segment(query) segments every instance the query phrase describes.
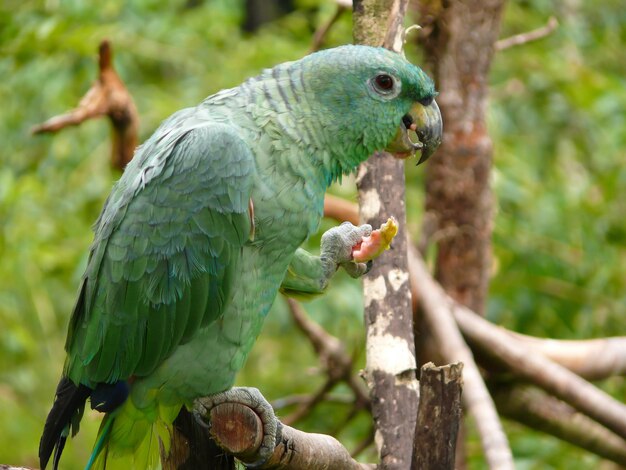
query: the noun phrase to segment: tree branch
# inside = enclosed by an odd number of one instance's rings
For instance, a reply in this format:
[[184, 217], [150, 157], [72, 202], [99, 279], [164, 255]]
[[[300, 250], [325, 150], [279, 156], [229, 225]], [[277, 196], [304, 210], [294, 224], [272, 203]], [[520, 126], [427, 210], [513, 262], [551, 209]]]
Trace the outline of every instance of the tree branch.
[[112, 61], [112, 49], [109, 41], [103, 40], [99, 47], [99, 77], [80, 101], [78, 107], [62, 115], [56, 116], [39, 125], [34, 126], [31, 131], [34, 134], [56, 132], [66, 127], [80, 124], [87, 120], [108, 115], [112, 128], [111, 166], [123, 170], [127, 163], [132, 159], [137, 142], [139, 117], [133, 99], [115, 70]]
[[559, 25], [558, 20], [554, 17], [550, 17], [546, 25], [536, 29], [496, 41], [495, 46], [495, 51], [501, 51], [512, 47], [521, 45], [544, 38], [554, 32]]
[[[410, 252], [410, 267], [412, 278], [412, 285], [419, 291], [420, 301], [425, 313], [430, 312], [429, 317], [436, 312], [437, 318], [437, 326], [429, 322], [430, 327], [440, 328], [443, 320], [453, 315], [465, 335], [473, 344], [478, 345], [494, 359], [504, 364], [517, 375], [527, 379], [570, 404], [575, 408], [593, 418], [622, 437], [626, 437], [626, 406], [616, 400], [572, 372], [540, 355], [532, 353], [529, 349], [514, 341], [504, 341], [502, 336], [493, 334], [497, 327], [482, 319], [477, 319], [475, 313], [451, 299], [431, 277], [418, 254], [414, 250]], [[470, 388], [468, 384], [465, 396]]]
[[348, 221], [355, 225], [359, 225], [359, 216], [357, 204], [327, 193], [324, 200], [324, 216], [335, 220], [339, 222]]
[[584, 340], [561, 340], [546, 338], [538, 338], [518, 333], [493, 325], [499, 330], [496, 334], [506, 340], [516, 340], [527, 346], [529, 350], [536, 352], [565, 367], [580, 376], [588, 380], [599, 380], [618, 375], [626, 375], [626, 337], [612, 337]]
[[337, 6], [334, 14], [328, 21], [323, 24], [315, 31], [311, 47], [308, 53], [316, 52], [321, 48], [326, 36], [332, 27], [339, 19], [351, 6], [351, 2], [341, 1], [337, 1]]
[[498, 409], [502, 415], [539, 431], [547, 432], [563, 440], [602, 457], [613, 461], [626, 467], [626, 441], [583, 414], [580, 413], [565, 403], [532, 386], [516, 385], [511, 387], [508, 383], [506, 387], [490, 387]]
[[[271, 402], [272, 407], [276, 410], [283, 409], [290, 406], [302, 404], [308, 402], [311, 398], [311, 394], [295, 394], [276, 399]], [[354, 397], [348, 394], [327, 394], [325, 398], [326, 402], [341, 404], [354, 404]]]
[[[432, 290], [429, 285], [421, 285], [422, 281], [418, 269], [426, 269], [413, 248], [409, 246], [409, 266], [410, 282], [413, 298], [421, 303], [432, 333], [438, 343], [444, 361], [451, 363], [460, 360], [464, 365], [464, 391], [463, 398], [468, 410], [475, 418], [487, 460], [493, 468], [513, 468], [512, 455], [492, 399], [482, 378], [471, 351], [463, 339], [450, 312], [438, 312], [437, 299], [431, 299], [429, 310], [424, 304], [425, 300], [421, 294], [424, 290], [428, 300], [428, 291]], [[356, 205], [345, 201], [341, 202], [338, 198], [326, 196], [325, 205], [325, 216], [339, 216], [339, 220], [354, 220], [356, 216]], [[427, 280], [441, 292], [441, 287], [429, 276]]]
[[[495, 336], [491, 334], [497, 327], [484, 320], [480, 323], [468, 319], [475, 314], [466, 308], [442, 297], [439, 300], [441, 308], [452, 312], [462, 329], [464, 334], [472, 343], [479, 344], [483, 351], [488, 351], [489, 357], [504, 364], [518, 376], [531, 381], [599, 422], [623, 438], [626, 438], [626, 406], [580, 377], [562, 366], [539, 354], [533, 353], [526, 347], [516, 341], [503, 341], [502, 336]], [[424, 275], [420, 281], [424, 280]]]

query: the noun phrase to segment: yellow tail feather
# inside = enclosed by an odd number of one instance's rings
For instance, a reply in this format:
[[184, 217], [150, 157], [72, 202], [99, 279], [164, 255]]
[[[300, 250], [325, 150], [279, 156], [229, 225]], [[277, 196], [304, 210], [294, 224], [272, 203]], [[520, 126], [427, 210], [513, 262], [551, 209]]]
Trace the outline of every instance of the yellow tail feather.
[[171, 447], [173, 427], [172, 423], [182, 408], [182, 404], [169, 406], [159, 405], [155, 400], [151, 406], [140, 409], [135, 406], [130, 396], [121, 407], [105, 417], [100, 428], [94, 449], [86, 470], [155, 470], [161, 468], [160, 459], [162, 453], [167, 454]]

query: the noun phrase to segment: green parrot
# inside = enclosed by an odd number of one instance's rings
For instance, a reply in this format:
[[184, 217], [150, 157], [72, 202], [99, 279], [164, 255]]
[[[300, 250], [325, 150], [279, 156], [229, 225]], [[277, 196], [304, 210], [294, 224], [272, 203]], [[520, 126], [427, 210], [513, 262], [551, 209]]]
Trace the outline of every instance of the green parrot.
[[[351, 172], [377, 150], [386, 149], [402, 159], [421, 151], [420, 163], [429, 157], [441, 141], [442, 125], [433, 83], [421, 69], [386, 49], [361, 46], [344, 46], [308, 55], [301, 60], [281, 64], [233, 88], [211, 95], [197, 106], [175, 112], [139, 148], [107, 200], [95, 226], [95, 236], [68, 329], [65, 367], [42, 435], [39, 452], [41, 468], [45, 468], [53, 453], [55, 470], [68, 435], [76, 433], [88, 398], [92, 408], [105, 413], [87, 468], [104, 468], [116, 459], [124, 462], [123, 468], [158, 468], [160, 450], [168, 450], [173, 422], [183, 406], [191, 407], [196, 398], [208, 396], [224, 401], [234, 396], [257, 404], [256, 389], [231, 388], [262, 327], [263, 321], [279, 290], [291, 295], [314, 295], [322, 293], [339, 266], [355, 278], [367, 272], [369, 264], [355, 261], [351, 251], [373, 232], [369, 224], [356, 227], [348, 223], [330, 229], [322, 237], [319, 257], [298, 247], [319, 228], [325, 190], [334, 181]], [[268, 455], [273, 451], [276, 424], [263, 422], [270, 439], [262, 443]]]

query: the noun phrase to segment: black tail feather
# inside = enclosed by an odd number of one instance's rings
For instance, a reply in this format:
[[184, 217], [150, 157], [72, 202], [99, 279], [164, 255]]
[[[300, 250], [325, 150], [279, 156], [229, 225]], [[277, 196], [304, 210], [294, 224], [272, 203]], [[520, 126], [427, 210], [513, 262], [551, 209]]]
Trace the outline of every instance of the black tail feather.
[[[91, 393], [91, 389], [83, 385], [76, 385], [66, 377], [62, 377], [57, 388], [54, 401], [53, 406], [47, 417], [40, 443], [39, 450], [40, 468], [44, 470], [51, 456], [53, 451], [55, 451], [55, 455], [53, 463], [55, 470], [57, 469], [59, 461], [65, 442], [67, 436], [66, 429], [72, 422], [76, 423], [78, 420], [73, 420], [74, 416], [82, 414], [86, 400]], [[78, 429], [73, 429], [74, 434]]]
[[55, 447], [54, 455], [53, 460], [53, 470], [57, 470], [59, 465], [60, 460], [65, 444], [67, 437], [62, 435], [63, 436], [60, 436]]

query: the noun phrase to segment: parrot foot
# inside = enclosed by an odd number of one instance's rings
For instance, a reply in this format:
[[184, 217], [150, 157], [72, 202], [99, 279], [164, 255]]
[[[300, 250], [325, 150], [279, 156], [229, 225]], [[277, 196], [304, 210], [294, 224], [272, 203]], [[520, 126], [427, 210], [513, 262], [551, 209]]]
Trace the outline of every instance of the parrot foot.
[[325, 274], [327, 278], [331, 277], [339, 266], [343, 267], [350, 276], [355, 278], [359, 277], [368, 272], [371, 267], [371, 263], [363, 262], [355, 262], [353, 256], [353, 249], [360, 247], [364, 239], [372, 234], [372, 227], [368, 223], [360, 226], [355, 226], [349, 222], [345, 222], [338, 226], [331, 228], [323, 234], [321, 241], [321, 257], [324, 267]]
[[257, 388], [249, 387], [234, 387], [226, 391], [206, 397], [201, 399], [201, 408], [205, 408], [199, 410], [194, 407], [193, 413], [197, 421], [204, 427], [210, 429], [210, 423], [206, 423], [206, 417], [212, 408], [225, 403], [234, 403], [244, 405], [252, 409], [260, 419], [263, 427], [263, 438], [257, 453], [261, 457], [254, 462], [245, 464], [247, 468], [255, 468], [263, 465], [271, 458], [277, 445], [280, 441], [282, 436], [282, 425], [275, 415], [273, 408]]

